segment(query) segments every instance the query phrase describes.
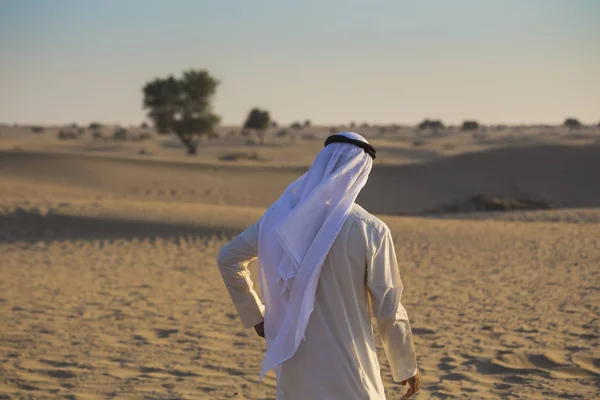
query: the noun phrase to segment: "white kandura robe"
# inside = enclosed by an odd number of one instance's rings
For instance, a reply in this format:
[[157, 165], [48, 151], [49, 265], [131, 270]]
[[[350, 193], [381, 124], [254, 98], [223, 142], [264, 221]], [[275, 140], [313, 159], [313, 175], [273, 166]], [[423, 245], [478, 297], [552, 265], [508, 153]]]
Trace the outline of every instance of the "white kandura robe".
[[[315, 298], [315, 306], [306, 330], [306, 336], [293, 357], [282, 364], [277, 384], [277, 400], [338, 400], [385, 399], [371, 323], [371, 314], [375, 317], [388, 361], [395, 381], [399, 382], [416, 375], [417, 367], [412, 334], [407, 313], [401, 303], [402, 287], [391, 234], [386, 224], [355, 204], [329, 252], [321, 272]], [[257, 257], [259, 220], [221, 249], [218, 258], [220, 272], [245, 328], [249, 328], [263, 321], [264, 307], [253, 287], [247, 264]]]

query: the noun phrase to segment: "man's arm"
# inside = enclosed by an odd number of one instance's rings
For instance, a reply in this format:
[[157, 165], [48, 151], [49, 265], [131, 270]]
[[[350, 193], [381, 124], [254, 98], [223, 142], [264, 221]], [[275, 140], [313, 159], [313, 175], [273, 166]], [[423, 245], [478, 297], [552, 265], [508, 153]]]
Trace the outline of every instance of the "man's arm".
[[221, 248], [217, 260], [221, 275], [244, 327], [249, 328], [257, 325], [263, 322], [264, 311], [264, 307], [253, 287], [253, 283], [250, 277], [250, 272], [247, 267], [250, 262], [256, 259], [258, 251], [258, 225], [254, 224], [236, 237], [230, 242]]
[[401, 302], [403, 287], [398, 267], [391, 235], [388, 229], [382, 232], [378, 232], [372, 236], [369, 244], [370, 248], [367, 259], [367, 283], [371, 300], [372, 311], [376, 319], [387, 358], [390, 365], [394, 381], [401, 382], [408, 380], [418, 374], [413, 338], [407, 313]]

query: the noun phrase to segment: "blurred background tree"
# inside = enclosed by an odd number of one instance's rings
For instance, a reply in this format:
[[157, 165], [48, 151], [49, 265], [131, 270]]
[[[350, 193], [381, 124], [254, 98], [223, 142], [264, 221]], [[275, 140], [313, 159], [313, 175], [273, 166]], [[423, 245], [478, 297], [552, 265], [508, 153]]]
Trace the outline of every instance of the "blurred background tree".
[[253, 108], [249, 113], [244, 124], [243, 129], [250, 129], [255, 131], [259, 140], [261, 144], [265, 144], [265, 137], [267, 129], [271, 126], [271, 118], [269, 112], [266, 110], [262, 110], [258, 108]]
[[581, 122], [578, 119], [570, 117], [568, 118], [566, 118], [563, 124], [566, 128], [567, 127], [570, 132], [576, 129], [580, 129], [582, 126]]
[[199, 137], [211, 133], [220, 121], [220, 117], [212, 112], [212, 99], [220, 82], [214, 78], [205, 70], [187, 70], [179, 79], [172, 76], [165, 78], [157, 78], [143, 86], [143, 108], [148, 110], [148, 116], [153, 123], [158, 132], [163, 134], [174, 133], [184, 145], [190, 155], [196, 154]]

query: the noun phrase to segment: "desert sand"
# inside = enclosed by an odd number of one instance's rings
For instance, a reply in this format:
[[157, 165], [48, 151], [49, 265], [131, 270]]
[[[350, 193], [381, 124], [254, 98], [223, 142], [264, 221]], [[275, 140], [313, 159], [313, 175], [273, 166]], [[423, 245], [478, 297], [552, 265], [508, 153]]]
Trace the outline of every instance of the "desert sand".
[[[243, 330], [221, 279], [214, 258], [226, 241], [257, 220], [288, 184], [306, 170], [330, 129], [310, 128], [278, 137], [275, 129], [265, 145], [251, 144], [248, 138], [233, 135], [237, 127], [221, 128], [221, 138], [201, 143], [197, 157], [188, 157], [174, 137], [156, 135], [151, 129], [131, 129], [133, 133], [150, 132], [146, 141], [94, 139], [88, 130], [76, 139], [57, 140], [58, 127], [47, 127], [43, 133], [32, 133], [29, 127], [0, 126], [0, 399], [274, 399], [275, 378], [271, 375], [257, 383], [264, 344], [251, 330]], [[589, 128], [575, 134], [558, 127], [512, 127], [476, 132], [417, 133], [409, 126], [380, 135], [375, 128], [354, 128], [372, 141], [379, 152], [371, 178], [357, 202], [386, 222], [393, 232], [399, 265], [405, 288], [403, 302], [411, 318], [423, 380], [417, 399], [600, 399], [600, 129]], [[548, 202], [549, 210], [421, 214], [426, 210], [479, 194]], [[378, 349], [388, 398], [399, 398], [406, 388], [394, 383], [382, 350]]]

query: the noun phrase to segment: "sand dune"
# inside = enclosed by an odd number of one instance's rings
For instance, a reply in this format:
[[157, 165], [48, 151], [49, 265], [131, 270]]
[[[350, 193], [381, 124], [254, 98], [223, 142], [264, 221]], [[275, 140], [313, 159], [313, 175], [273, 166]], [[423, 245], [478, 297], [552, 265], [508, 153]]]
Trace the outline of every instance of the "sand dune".
[[[225, 241], [258, 219], [289, 181], [303, 173], [319, 142], [284, 148], [296, 160], [288, 164], [277, 158], [267, 163], [225, 163], [200, 155], [198, 161], [168, 156], [141, 157], [111, 148], [100, 154], [85, 154], [63, 145], [49, 142], [36, 150], [0, 151], [0, 398], [17, 399], [273, 399], [275, 380], [269, 375], [262, 384], [257, 381], [264, 343], [251, 332], [242, 329], [215, 265], [216, 252]], [[434, 146], [412, 152], [399, 140], [379, 141], [383, 150], [360, 203], [380, 215], [392, 231], [405, 288], [404, 301], [411, 318], [424, 385], [417, 399], [597, 398], [600, 388], [600, 210], [600, 188], [593, 173], [600, 168], [599, 147], [549, 144], [492, 147], [455, 154]], [[459, 198], [483, 192], [496, 195], [522, 195], [542, 198], [564, 208], [546, 211], [458, 214], [428, 218], [403, 215]], [[381, 348], [378, 349], [388, 398], [398, 398], [405, 388], [393, 383]]]
[[[494, 196], [521, 197], [547, 202], [554, 208], [576, 207], [580, 208], [600, 206], [600, 189], [594, 171], [600, 171], [600, 146], [553, 146], [503, 148], [446, 157], [435, 161], [404, 165], [377, 165], [358, 201], [373, 212], [393, 215], [415, 213], [481, 193]], [[212, 164], [166, 161], [122, 159], [59, 154], [0, 152], [0, 175], [21, 180], [33, 180], [61, 184], [65, 183], [117, 193], [131, 198], [156, 199], [247, 206], [264, 208], [274, 201], [290, 182], [302, 174], [308, 167]], [[380, 188], [386, 188], [384, 197]]]

